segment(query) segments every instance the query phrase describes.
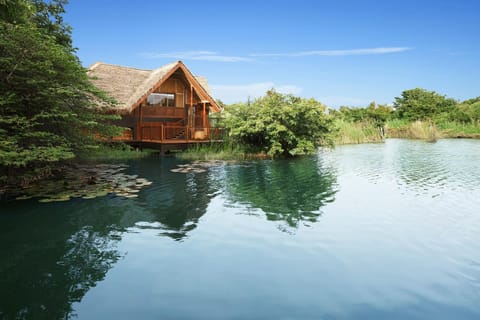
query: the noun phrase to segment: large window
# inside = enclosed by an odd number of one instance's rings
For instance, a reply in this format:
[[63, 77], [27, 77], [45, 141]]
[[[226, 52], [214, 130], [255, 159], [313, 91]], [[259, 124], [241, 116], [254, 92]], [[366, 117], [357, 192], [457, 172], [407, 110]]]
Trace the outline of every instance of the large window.
[[165, 107], [175, 107], [175, 94], [167, 93], [153, 93], [148, 96], [147, 101], [148, 104], [151, 105]]

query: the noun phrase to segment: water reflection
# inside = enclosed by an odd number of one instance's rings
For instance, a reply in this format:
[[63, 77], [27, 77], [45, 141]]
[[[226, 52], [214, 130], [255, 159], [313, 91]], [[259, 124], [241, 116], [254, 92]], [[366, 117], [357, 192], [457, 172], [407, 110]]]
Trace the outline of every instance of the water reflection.
[[[480, 177], [477, 170], [471, 169], [479, 169], [480, 153], [470, 152], [476, 148], [471, 141], [455, 141], [455, 148], [452, 148], [451, 141], [445, 140], [438, 141], [437, 143], [429, 143], [417, 141], [393, 140], [388, 143], [388, 149], [391, 154], [397, 155], [393, 164], [394, 171], [399, 183], [404, 185], [411, 190], [417, 193], [439, 192], [440, 191], [447, 192], [453, 188], [471, 188], [476, 186]], [[462, 148], [471, 151], [466, 152]]]
[[209, 172], [197, 174], [191, 173], [186, 174], [180, 173], [174, 173], [169, 170], [175, 168], [178, 163], [175, 159], [164, 158], [162, 159], [151, 159], [136, 163], [130, 170], [141, 176], [147, 176], [155, 182], [147, 191], [140, 194], [136, 204], [142, 209], [140, 215], [136, 214], [132, 219], [136, 227], [143, 228], [160, 229], [160, 235], [164, 235], [170, 237], [175, 240], [183, 240], [188, 234], [188, 233], [195, 229], [200, 218], [205, 214], [211, 198], [217, 194], [219, 190], [218, 180]]
[[279, 221], [285, 223], [279, 228], [287, 232], [289, 228], [296, 228], [301, 224], [307, 225], [316, 222], [321, 212], [321, 207], [334, 200], [336, 178], [332, 169], [323, 165], [321, 159], [316, 157], [306, 157], [292, 161], [288, 160], [266, 161], [256, 162], [249, 165], [234, 165], [226, 167], [226, 192], [231, 206], [241, 205], [250, 208], [257, 208], [262, 210], [269, 221]]
[[71, 306], [73, 302], [80, 301], [87, 291], [103, 279], [108, 271], [122, 255], [115, 247], [120, 239], [119, 230], [110, 224], [119, 218], [114, 215], [99, 217], [87, 210], [80, 209], [80, 215], [68, 213], [74, 208], [72, 205], [40, 206], [33, 201], [37, 207], [34, 211], [28, 204], [9, 206], [2, 206], [2, 213], [10, 209], [10, 214], [0, 216], [0, 319], [62, 319], [72, 312]]
[[[154, 184], [140, 191], [135, 199], [110, 197], [45, 204], [30, 201], [11, 203], [0, 202], [0, 319], [55, 319], [73, 316], [72, 303], [81, 318], [142, 318], [187, 318], [204, 317], [231, 318], [240, 314], [244, 318], [329, 318], [380, 318], [396, 314], [400, 318], [478, 318], [479, 265], [478, 261], [480, 154], [478, 141], [439, 142], [434, 144], [390, 140], [381, 145], [346, 146], [323, 152], [319, 156], [286, 161], [264, 161], [232, 164], [211, 168], [206, 173], [186, 174], [169, 172], [180, 163], [174, 159], [147, 159], [132, 163], [127, 173], [150, 179]], [[444, 191], [443, 197], [433, 198], [420, 190]], [[287, 232], [301, 230], [295, 237], [271, 229], [272, 224]], [[333, 218], [316, 223], [323, 211]], [[252, 222], [247, 214], [257, 214], [260, 218]], [[291, 270], [300, 270], [293, 277]], [[305, 224], [313, 228], [298, 228]]]
[[338, 146], [332, 151], [323, 153], [325, 161], [338, 168], [341, 173], [354, 174], [365, 179], [374, 184], [379, 184], [387, 182], [395, 184], [401, 192], [409, 191], [417, 195], [426, 194], [435, 196], [454, 189], [470, 189], [476, 187], [480, 178], [480, 153], [471, 151], [478, 149], [478, 141], [468, 140], [458, 140], [452, 141], [447, 139], [432, 143], [423, 141], [396, 139], [389, 139], [383, 144]]
[[147, 228], [152, 228], [160, 230], [159, 234], [177, 240], [182, 240], [195, 228], [200, 217], [205, 214], [210, 199], [218, 190], [218, 179], [213, 179], [210, 174], [185, 174], [171, 173], [169, 169], [179, 163], [173, 159], [149, 159], [131, 164], [128, 172], [143, 177], [149, 177], [154, 183], [151, 187], [141, 191], [137, 199], [127, 199], [107, 196], [90, 200], [77, 199], [62, 203], [40, 204], [35, 200], [0, 203], [0, 319], [25, 319], [35, 318], [56, 319], [65, 318], [72, 313], [71, 304], [80, 301], [87, 291], [103, 279], [108, 271], [125, 254], [117, 250], [117, 243], [121, 240], [123, 232]]

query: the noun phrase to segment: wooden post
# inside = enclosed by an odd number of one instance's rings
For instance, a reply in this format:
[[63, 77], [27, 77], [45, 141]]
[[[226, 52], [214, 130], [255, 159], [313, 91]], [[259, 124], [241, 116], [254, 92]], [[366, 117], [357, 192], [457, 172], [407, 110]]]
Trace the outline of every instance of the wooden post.
[[193, 85], [191, 84], [190, 101], [190, 110], [189, 123], [189, 127], [192, 128], [194, 127], [194, 123], [193, 116], [194, 113], [193, 108]]
[[203, 103], [203, 112], [202, 116], [203, 122], [202, 120], [202, 125], [205, 130], [206, 126], [206, 105], [204, 101]]
[[139, 107], [139, 129], [138, 136], [140, 141], [143, 140], [142, 131], [143, 131], [142, 127], [142, 123], [143, 111], [142, 104], [140, 104]]

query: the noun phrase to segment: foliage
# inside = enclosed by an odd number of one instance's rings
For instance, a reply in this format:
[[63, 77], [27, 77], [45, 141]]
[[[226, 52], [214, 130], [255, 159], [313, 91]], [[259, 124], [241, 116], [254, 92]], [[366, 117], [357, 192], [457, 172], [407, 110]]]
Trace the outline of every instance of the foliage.
[[458, 103], [454, 100], [432, 91], [418, 88], [403, 91], [401, 97], [397, 97], [395, 103], [395, 110], [387, 106], [377, 105], [373, 102], [366, 108], [341, 107], [338, 111], [333, 109], [330, 113], [335, 117], [339, 131], [335, 143], [355, 143], [370, 142], [370, 129], [372, 125], [378, 128], [380, 136], [384, 137], [421, 139], [433, 141], [441, 137], [466, 137], [473, 138], [480, 137], [480, 97]]
[[386, 105], [378, 105], [374, 102], [371, 102], [368, 107], [362, 108], [357, 108], [345, 106], [340, 107], [338, 115], [342, 118], [348, 121], [359, 122], [363, 121], [368, 120], [372, 121], [375, 125], [382, 126], [384, 125], [387, 119], [391, 118], [393, 110], [392, 108]]
[[[339, 111], [335, 113], [336, 119], [340, 118], [344, 121], [353, 123], [352, 125], [361, 131], [367, 130], [371, 127], [375, 127], [381, 140], [385, 138], [385, 133], [384, 129], [386, 121], [392, 118], [393, 113], [393, 109], [386, 105], [378, 105], [374, 102], [371, 102], [368, 107], [362, 108], [355, 108], [344, 106], [340, 107]], [[371, 140], [371, 138], [364, 137], [359, 140], [360, 142], [364, 139]], [[371, 132], [365, 135], [371, 137]], [[377, 142], [375, 138], [372, 140]]]
[[444, 117], [449, 121], [458, 122], [462, 124], [478, 124], [480, 121], [480, 97], [475, 98], [467, 100], [462, 102], [456, 106], [456, 108], [449, 113]]
[[[5, 10], [0, 24], [0, 175], [3, 180], [29, 180], [49, 173], [56, 163], [73, 158], [77, 154], [97, 146], [101, 137], [112, 136], [118, 132], [116, 127], [105, 125], [106, 121], [117, 117], [105, 115], [91, 100], [105, 99], [101, 93], [92, 85], [78, 59], [73, 53], [69, 31], [60, 18], [65, 1], [53, 1], [42, 5], [41, 1], [4, 0], [0, 6]], [[52, 16], [52, 21], [46, 22]]]
[[269, 90], [266, 95], [250, 103], [233, 105], [226, 108], [226, 115], [223, 121], [225, 126], [228, 130], [231, 143], [236, 143], [256, 149], [260, 152], [264, 152], [272, 156], [292, 156], [313, 153], [320, 144], [332, 144], [333, 119], [325, 114], [326, 107], [314, 99], [305, 99], [289, 95], [280, 94], [274, 90]]
[[433, 91], [429, 91], [419, 88], [409, 90], [403, 91], [401, 97], [396, 97], [395, 100], [394, 105], [399, 118], [404, 118], [411, 121], [431, 119], [441, 114], [441, 113], [450, 112], [456, 107], [456, 101], [450, 98], [447, 98]]

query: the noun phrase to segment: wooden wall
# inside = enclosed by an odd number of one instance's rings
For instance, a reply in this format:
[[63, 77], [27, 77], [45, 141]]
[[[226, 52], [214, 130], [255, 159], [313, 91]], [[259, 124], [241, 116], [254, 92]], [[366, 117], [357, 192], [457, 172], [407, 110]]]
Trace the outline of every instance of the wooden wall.
[[187, 90], [187, 86], [184, 81], [180, 79], [175, 77], [171, 77], [164, 82], [155, 92], [158, 93], [171, 93], [175, 94], [175, 103], [177, 108], [183, 108], [187, 102], [186, 97]]

